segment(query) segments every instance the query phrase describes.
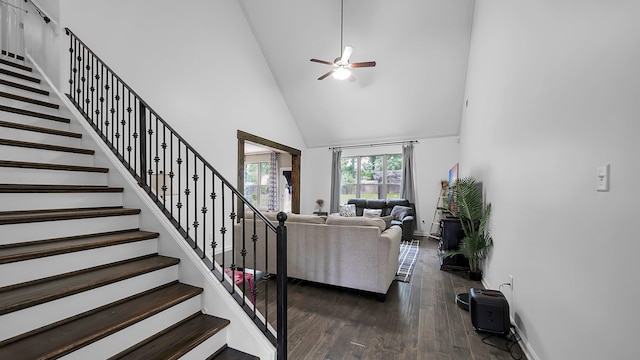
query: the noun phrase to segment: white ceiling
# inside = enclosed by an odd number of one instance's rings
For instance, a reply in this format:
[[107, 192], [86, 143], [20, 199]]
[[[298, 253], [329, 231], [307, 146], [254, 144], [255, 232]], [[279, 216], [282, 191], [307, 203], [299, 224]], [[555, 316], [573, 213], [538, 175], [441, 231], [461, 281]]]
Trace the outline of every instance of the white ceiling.
[[376, 67], [354, 69], [351, 80], [339, 81], [329, 77], [321, 81], [315, 80], [331, 68], [326, 65], [309, 62], [311, 58], [331, 61], [340, 55], [340, 0], [240, 0], [248, 21], [270, 67], [274, 77], [308, 147], [343, 145], [458, 135], [463, 104], [465, 76], [473, 10], [473, 0], [344, 0], [344, 45], [351, 45], [354, 49], [350, 62], [377, 61]]

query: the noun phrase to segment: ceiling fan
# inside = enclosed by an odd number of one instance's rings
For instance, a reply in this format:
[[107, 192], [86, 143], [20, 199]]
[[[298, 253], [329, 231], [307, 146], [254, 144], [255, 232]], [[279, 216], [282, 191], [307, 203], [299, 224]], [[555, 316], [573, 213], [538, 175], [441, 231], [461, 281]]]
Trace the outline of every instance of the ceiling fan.
[[372, 67], [376, 66], [376, 61], [371, 61], [354, 63], [350, 63], [349, 60], [354, 48], [348, 45], [343, 47], [343, 28], [344, 0], [341, 0], [341, 39], [340, 48], [342, 52], [341, 56], [336, 58], [333, 62], [312, 58], [310, 61], [332, 66], [332, 69], [318, 78], [317, 80], [322, 80], [330, 75], [339, 80], [347, 79], [351, 74], [351, 68]]

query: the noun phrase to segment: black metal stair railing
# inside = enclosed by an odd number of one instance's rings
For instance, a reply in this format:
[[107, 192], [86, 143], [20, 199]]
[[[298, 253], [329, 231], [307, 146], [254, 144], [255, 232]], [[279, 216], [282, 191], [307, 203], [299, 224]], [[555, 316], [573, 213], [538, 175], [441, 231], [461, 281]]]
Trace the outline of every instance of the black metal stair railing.
[[[208, 267], [219, 282], [223, 284], [256, 325], [277, 348], [278, 359], [286, 359], [287, 320], [286, 313], [286, 214], [279, 213], [277, 227], [262, 214], [154, 111], [117, 75], [69, 29], [65, 29], [70, 38], [69, 85], [68, 97], [98, 134]], [[257, 248], [267, 249], [274, 240], [277, 250], [275, 292], [269, 287], [273, 280], [267, 272], [267, 250], [262, 253]], [[273, 306], [274, 296], [276, 305], [276, 322], [270, 321], [270, 299]], [[258, 257], [262, 257], [259, 262], [266, 265], [258, 270]], [[241, 216], [246, 213], [254, 216]]]

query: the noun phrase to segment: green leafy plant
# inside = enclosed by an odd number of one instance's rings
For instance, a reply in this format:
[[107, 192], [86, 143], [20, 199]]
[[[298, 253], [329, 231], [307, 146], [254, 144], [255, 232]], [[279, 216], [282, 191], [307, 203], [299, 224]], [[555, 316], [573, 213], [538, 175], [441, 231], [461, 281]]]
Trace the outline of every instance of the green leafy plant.
[[457, 209], [456, 214], [459, 218], [464, 233], [464, 237], [460, 244], [459, 249], [446, 252], [441, 256], [446, 257], [450, 257], [456, 255], [461, 255], [469, 260], [471, 274], [480, 272], [480, 262], [485, 259], [489, 251], [493, 245], [493, 240], [488, 231], [488, 224], [491, 212], [491, 204], [483, 205], [482, 194], [479, 183], [472, 177], [466, 177], [457, 180], [455, 184], [455, 198]]

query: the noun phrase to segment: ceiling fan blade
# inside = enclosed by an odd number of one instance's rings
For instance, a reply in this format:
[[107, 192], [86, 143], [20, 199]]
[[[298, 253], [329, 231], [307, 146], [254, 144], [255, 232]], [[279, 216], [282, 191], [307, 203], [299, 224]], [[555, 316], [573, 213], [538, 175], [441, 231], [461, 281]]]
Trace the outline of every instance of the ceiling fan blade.
[[344, 64], [348, 63], [348, 61], [353, 51], [353, 49], [352, 47], [347, 45], [348, 46], [345, 46], [343, 53], [340, 59]]
[[369, 67], [374, 67], [376, 66], [376, 62], [374, 61], [367, 61], [369, 62], [364, 62], [354, 63], [350, 64], [350, 67], [354, 68]]
[[316, 80], [322, 80], [327, 77], [333, 73], [334, 73], [335, 69], [333, 69], [323, 75]]
[[310, 61], [319, 63], [333, 66], [334, 64], [333, 62], [323, 61], [325, 60], [314, 59], [310, 59]]

